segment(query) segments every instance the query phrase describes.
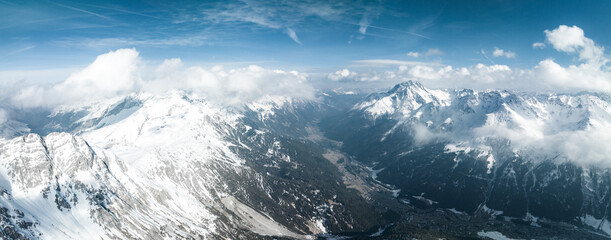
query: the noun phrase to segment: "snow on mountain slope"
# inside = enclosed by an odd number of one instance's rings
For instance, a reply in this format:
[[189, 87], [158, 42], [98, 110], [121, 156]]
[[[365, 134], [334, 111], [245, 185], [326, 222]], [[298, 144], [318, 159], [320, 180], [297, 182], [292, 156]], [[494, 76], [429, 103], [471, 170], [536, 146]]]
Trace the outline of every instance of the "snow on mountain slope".
[[[93, 237], [138, 239], [149, 238], [260, 238], [267, 235], [304, 239], [331, 229], [338, 231], [364, 231], [376, 223], [377, 216], [369, 217], [364, 221], [356, 216], [372, 216], [374, 210], [361, 207], [364, 200], [341, 184], [330, 162], [320, 162], [323, 154], [305, 147], [304, 143], [285, 139], [274, 130], [267, 129], [268, 125], [281, 124], [284, 128], [291, 129], [290, 123], [295, 117], [297, 106], [291, 98], [271, 98], [252, 103], [244, 108], [214, 105], [202, 98], [178, 90], [162, 95], [140, 93], [79, 106], [62, 106], [51, 111], [44, 122], [35, 122], [37, 132], [63, 131], [42, 136], [32, 133], [21, 137], [0, 139], [0, 162], [6, 171], [0, 172], [3, 193], [1, 206], [6, 206], [6, 219], [0, 223], [16, 231], [10, 237], [25, 236], [29, 238], [69, 238], [76, 239]], [[329, 201], [340, 205], [329, 208]], [[253, 218], [269, 224], [254, 223]], [[283, 119], [287, 113], [292, 117]]]
[[239, 115], [225, 112], [205, 102], [196, 102], [199, 100], [186, 99], [184, 95], [174, 93], [167, 97], [152, 97], [142, 96], [144, 103], [135, 110], [129, 108], [122, 111], [119, 115], [128, 112], [129, 116], [116, 123], [98, 128], [93, 128], [89, 130], [83, 130], [82, 136], [90, 142], [111, 150], [123, 159], [129, 159], [130, 164], [141, 164], [134, 167], [145, 172], [157, 165], [161, 157], [168, 156], [175, 156], [188, 161], [179, 161], [174, 164], [188, 164], [192, 161], [205, 162], [211, 160], [221, 161], [232, 164], [240, 164], [243, 160], [237, 158], [229, 148], [234, 145], [222, 139], [236, 127]]
[[264, 121], [275, 115], [276, 111], [287, 105], [291, 105], [293, 103], [294, 99], [288, 97], [280, 96], [265, 96], [265, 97], [256, 101], [247, 104], [248, 109], [252, 111], [257, 112], [260, 120]]
[[[338, 108], [281, 97], [267, 97], [241, 107], [216, 106], [202, 98], [180, 91], [171, 91], [163, 96], [140, 93], [79, 106], [63, 106], [34, 116], [44, 116], [44, 121], [22, 123], [11, 119], [2, 124], [5, 134], [0, 139], [0, 223], [6, 236], [34, 238], [170, 238], [249, 238], [271, 236], [306, 238], [329, 231], [341, 232], [364, 231], [379, 223], [374, 212], [354, 193], [341, 184], [341, 176], [329, 161], [324, 160], [320, 146], [298, 140], [307, 138], [307, 128], [318, 122], [316, 118], [327, 110], [342, 127], [331, 127], [347, 138], [342, 140], [348, 154], [378, 161], [384, 169], [377, 170], [380, 181], [398, 180], [389, 184], [403, 188], [395, 191], [397, 197], [424, 195], [443, 206], [446, 193], [462, 201], [456, 209], [466, 211], [474, 207], [501, 209], [508, 214], [562, 218], [543, 206], [533, 207], [542, 202], [550, 202], [550, 206], [572, 206], [561, 216], [579, 217], [592, 226], [593, 219], [608, 219], [603, 205], [609, 203], [608, 170], [597, 168], [579, 168], [561, 164], [563, 160], [605, 166], [608, 153], [607, 143], [611, 116], [609, 96], [590, 94], [566, 95], [517, 93], [507, 91], [429, 90], [414, 81], [395, 86], [391, 91], [370, 96], [355, 105], [346, 113], [333, 114]], [[568, 189], [581, 195], [561, 197], [558, 188]], [[556, 165], [533, 163], [542, 159], [553, 161]], [[420, 188], [405, 179], [416, 179], [424, 188]]]
[[[12, 206], [12, 211], [21, 211], [34, 227], [22, 230], [29, 238], [40, 234], [44, 238], [94, 238], [98, 236], [106, 238], [146, 238], [150, 236], [165, 236], [171, 238], [191, 236], [210, 237], [219, 224], [217, 216], [219, 210], [214, 207], [221, 194], [226, 195], [220, 187], [224, 182], [216, 171], [219, 166], [240, 168], [243, 161], [228, 148], [236, 146], [224, 140], [235, 128], [238, 115], [225, 112], [211, 106], [203, 101], [188, 99], [183, 93], [175, 92], [168, 96], [158, 97], [142, 94], [121, 99], [112, 99], [97, 106], [87, 106], [90, 113], [79, 120], [82, 137], [77, 137], [67, 133], [53, 133], [44, 137], [33, 134], [11, 139], [5, 139], [0, 142], [0, 159], [3, 166], [2, 173], [3, 206]], [[140, 103], [127, 106], [125, 100]], [[75, 111], [65, 108], [57, 111]], [[220, 163], [212, 167], [211, 161]], [[117, 110], [109, 115], [109, 109]], [[116, 105], [124, 105], [118, 110]]]
[[371, 96], [370, 99], [357, 104], [354, 108], [355, 109], [363, 110], [371, 114], [374, 119], [383, 115], [396, 115], [411, 116], [415, 110], [419, 110], [423, 105], [430, 104], [437, 106], [445, 106], [449, 104], [450, 96], [448, 93], [440, 90], [431, 90], [426, 88], [419, 82], [408, 81], [397, 85], [386, 93]]
[[3, 166], [2, 177], [5, 181], [2, 188], [5, 192], [2, 199], [5, 206], [11, 206], [12, 210], [23, 212], [25, 217], [36, 226], [29, 231], [41, 233], [43, 238], [81, 239], [86, 238], [142, 238], [159, 231], [168, 231], [167, 235], [176, 237], [191, 232], [205, 236], [214, 230], [216, 217], [209, 212], [201, 201], [178, 186], [173, 186], [168, 181], [164, 185], [149, 181], [145, 175], [135, 172], [119, 158], [105, 150], [91, 147], [84, 139], [65, 133], [53, 133], [43, 138], [35, 134], [3, 141], [0, 145], [2, 149], [0, 158]]
[[532, 94], [499, 90], [480, 91], [468, 90], [431, 90], [411, 81], [397, 85], [387, 93], [373, 95], [368, 99], [356, 104], [353, 109], [362, 112], [373, 119], [384, 117], [392, 119], [398, 122], [385, 136], [394, 132], [400, 127], [406, 127], [413, 130], [415, 139], [420, 142], [443, 141], [448, 142], [447, 151], [453, 151], [471, 149], [479, 149], [482, 153], [491, 147], [492, 139], [502, 139], [510, 141], [513, 147], [513, 152], [535, 158], [552, 158], [558, 155], [561, 159], [576, 161], [587, 164], [602, 164], [611, 167], [611, 147], [607, 143], [611, 142], [611, 97], [603, 94], [580, 94], [576, 95], [556, 94]]

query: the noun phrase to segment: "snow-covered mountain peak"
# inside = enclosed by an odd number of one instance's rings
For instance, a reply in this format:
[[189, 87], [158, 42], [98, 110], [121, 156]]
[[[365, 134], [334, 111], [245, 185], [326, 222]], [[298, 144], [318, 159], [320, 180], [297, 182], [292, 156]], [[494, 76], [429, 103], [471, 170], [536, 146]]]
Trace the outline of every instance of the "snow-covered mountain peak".
[[147, 169], [155, 165], [151, 161], [160, 157], [151, 155], [152, 152], [172, 154], [187, 154], [198, 157], [198, 161], [209, 159], [222, 160], [237, 163], [241, 161], [234, 156], [228, 147], [233, 145], [224, 140], [232, 131], [236, 131], [236, 126], [241, 115], [219, 108], [204, 100], [192, 98], [177, 91], [169, 95], [157, 96], [145, 96], [141, 101], [141, 105], [122, 109], [112, 116], [107, 116], [99, 121], [97, 125], [83, 131], [83, 137], [96, 145], [109, 149], [138, 165], [140, 169]]
[[[251, 160], [264, 158], [283, 159], [289, 159], [275, 142], [273, 154], [266, 156], [268, 142], [273, 140], [266, 131], [247, 126], [242, 110], [215, 105], [203, 98], [180, 91], [170, 91], [160, 95], [141, 93], [73, 107], [66, 106], [58, 107], [48, 117], [45, 131], [60, 130], [65, 132], [53, 132], [39, 135], [34, 133], [11, 139], [0, 139], [0, 203], [12, 212], [23, 211], [25, 217], [38, 227], [16, 229], [31, 237], [42, 233], [45, 238], [91, 238], [88, 234], [110, 238], [147, 238], [148, 234], [170, 238], [189, 236], [209, 238], [221, 227], [228, 233], [233, 227], [226, 224], [244, 225], [263, 235], [271, 235], [307, 237], [292, 232], [282, 225], [235, 200], [237, 188], [248, 197], [247, 191], [271, 191], [262, 176], [246, 165], [244, 156], [253, 156]], [[230, 212], [249, 211], [250, 217], [265, 218], [268, 224], [262, 229], [239, 221], [254, 221], [246, 217], [237, 218]], [[230, 184], [229, 181], [242, 181], [242, 177], [260, 181], [255, 187]], [[267, 103], [279, 108], [291, 103], [292, 99], [267, 99]], [[231, 206], [223, 207], [227, 198], [234, 199]], [[38, 206], [50, 209], [43, 212]], [[66, 224], [66, 226], [56, 226], [52, 224]], [[237, 177], [238, 173], [248, 175]], [[65, 231], [72, 228], [75, 232]]]
[[[484, 151], [488, 148], [497, 149], [496, 143], [508, 141], [513, 149], [508, 156], [513, 156], [512, 152], [520, 152], [533, 157], [537, 151], [545, 152], [543, 155], [587, 163], [603, 163], [607, 165], [611, 164], [611, 160], [604, 156], [611, 152], [603, 148], [591, 148], [590, 139], [598, 139], [608, 143], [611, 130], [611, 110], [609, 97], [603, 94], [545, 94], [529, 93], [501, 90], [491, 90], [481, 91], [468, 89], [452, 90], [430, 90], [418, 83], [411, 81], [394, 86], [390, 91], [374, 95], [354, 105], [353, 109], [362, 112], [365, 117], [376, 119], [381, 117], [395, 121], [395, 126], [388, 130], [380, 140], [384, 141], [390, 135], [400, 129], [406, 130], [414, 135], [416, 142], [425, 142], [438, 141], [450, 143], [463, 142], [466, 146]], [[585, 152], [579, 155], [575, 154], [577, 150]]]
[[[75, 178], [84, 182], [88, 182], [80, 178], [87, 174], [96, 174], [91, 169], [104, 169], [109, 167], [113, 158], [109, 158], [102, 150], [94, 150], [83, 138], [66, 133], [52, 133], [44, 137], [37, 134], [30, 134], [4, 141], [0, 141], [0, 158], [2, 161], [5, 176], [9, 176], [10, 180], [15, 183], [12, 186], [15, 193], [28, 193], [32, 189], [36, 189], [35, 193], [40, 191], [42, 187], [50, 185], [59, 180], [66, 180], [63, 178]], [[125, 169], [123, 165], [113, 162], [111, 166], [116, 166], [120, 169]], [[23, 172], [34, 170], [39, 174], [34, 174], [31, 172]]]
[[420, 103], [420, 104], [433, 103], [436, 105], [444, 105], [448, 103], [449, 99], [449, 94], [441, 90], [437, 90], [429, 89], [423, 86], [420, 82], [410, 80], [396, 85], [386, 93], [399, 101], [407, 102], [405, 101], [414, 101]]
[[390, 90], [389, 89], [388, 93], [393, 93], [399, 91], [400, 91], [411, 88], [416, 88], [425, 89], [425, 88], [420, 82], [416, 81], [408, 80], [408, 81], [397, 84]]
[[367, 112], [374, 118], [384, 115], [388, 115], [399, 114], [405, 116], [416, 112], [420, 108], [424, 106], [447, 106], [450, 102], [450, 96], [447, 92], [440, 90], [434, 90], [424, 87], [421, 83], [410, 80], [406, 82], [395, 85], [392, 89], [385, 93], [371, 95], [369, 99], [356, 105], [354, 109], [362, 110]]

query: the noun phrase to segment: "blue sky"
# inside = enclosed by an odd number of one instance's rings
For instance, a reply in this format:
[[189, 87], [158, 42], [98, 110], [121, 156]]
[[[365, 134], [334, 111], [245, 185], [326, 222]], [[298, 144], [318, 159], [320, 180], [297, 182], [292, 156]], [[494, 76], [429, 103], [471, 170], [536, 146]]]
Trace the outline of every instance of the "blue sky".
[[[514, 59], [492, 59], [496, 62], [521, 67], [533, 66], [550, 52], [533, 50], [532, 43], [544, 41], [544, 30], [554, 28], [561, 24], [578, 26], [600, 45], [608, 48], [611, 37], [611, 1], [401, 1], [329, 2], [323, 1], [297, 4], [292, 1], [273, 1], [262, 3], [258, 1], [212, 2], [180, 2], [174, 3], [129, 1], [78, 2], [62, 1], [19, 1], [1, 0], [0, 5], [0, 56], [2, 69], [60, 67], [83, 64], [97, 55], [117, 48], [135, 47], [149, 60], [179, 57], [186, 61], [211, 62], [259, 62], [263, 65], [277, 65], [281, 67], [306, 67], [343, 66], [360, 59], [384, 59], [413, 60], [405, 54], [411, 51], [421, 52], [433, 47], [441, 50], [444, 55], [428, 57], [427, 61], [439, 61], [457, 66], [465, 66], [480, 62], [487, 62], [480, 50], [491, 51], [496, 47], [517, 53]], [[301, 44], [293, 40], [287, 33], [293, 30]], [[563, 59], [564, 54], [555, 54], [554, 58]], [[367, 26], [362, 33], [361, 26]]]
[[[531, 69], [547, 58], [563, 66], [581, 63], [577, 55], [551, 47], [544, 31], [556, 29], [561, 25], [576, 26], [601, 49], [609, 49], [611, 42], [611, 1], [317, 1], [178, 1], [24, 1], [0, 0], [0, 71], [82, 68], [91, 63], [98, 55], [123, 48], [135, 48], [146, 62], [161, 63], [164, 59], [180, 58], [185, 64], [243, 66], [254, 64], [270, 68], [292, 69], [322, 75], [342, 69], [367, 69], [374, 72], [380, 66], [362, 60], [380, 60], [405, 61], [448, 65], [454, 68], [471, 67], [479, 63], [490, 65], [502, 65], [519, 69]], [[535, 41], [544, 44], [545, 48], [533, 48]], [[608, 71], [606, 61], [603, 70]]]

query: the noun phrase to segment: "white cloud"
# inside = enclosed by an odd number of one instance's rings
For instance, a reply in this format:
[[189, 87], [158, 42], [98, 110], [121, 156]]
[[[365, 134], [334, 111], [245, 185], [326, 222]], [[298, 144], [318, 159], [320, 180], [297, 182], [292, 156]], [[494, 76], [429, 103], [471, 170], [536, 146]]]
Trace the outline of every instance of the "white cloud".
[[439, 55], [443, 55], [444, 53], [444, 52], [437, 48], [431, 48], [424, 52], [421, 53], [417, 52], [408, 52], [407, 55], [408, 56], [417, 58], [421, 56], [426, 57], [434, 56]]
[[354, 72], [349, 71], [351, 70], [346, 69], [342, 69], [328, 75], [328, 78], [331, 80], [335, 81], [348, 80], [352, 80], [356, 78], [357, 76], [358, 75]]
[[254, 65], [243, 68], [225, 70], [222, 66], [218, 66], [208, 69], [199, 66], [185, 67], [179, 59], [167, 60], [156, 69], [155, 75], [150, 77], [151, 80], [145, 83], [144, 91], [157, 93], [166, 91], [169, 88], [185, 90], [198, 94], [213, 102], [228, 105], [236, 105], [257, 100], [266, 96], [283, 96], [304, 99], [314, 99], [314, 90], [307, 80], [308, 75], [294, 71], [272, 70], [267, 69]]
[[297, 43], [301, 45], [302, 45], [302, 44], [298, 38], [298, 37], [295, 32], [295, 31], [288, 27], [286, 28], [286, 32], [291, 39]]
[[360, 21], [359, 24], [359, 32], [362, 34], [366, 34], [367, 29], [369, 25], [369, 21], [366, 16], [365, 14]]
[[530, 72], [517, 69], [512, 69], [508, 66], [495, 64], [492, 65], [478, 64], [468, 67], [456, 67], [434, 63], [429, 63], [400, 61], [394, 62], [390, 61], [387, 65], [379, 65], [383, 67], [395, 65], [395, 69], [380, 71], [371, 70], [352, 72], [356, 77], [342, 79], [345, 81], [358, 81], [362, 82], [373, 81], [381, 81], [395, 83], [411, 80], [420, 81], [429, 87], [440, 88], [469, 88], [478, 89], [501, 88], [519, 88], [522, 82], [530, 78]]
[[547, 59], [540, 62], [534, 69], [534, 78], [558, 90], [564, 91], [579, 90], [602, 91], [607, 92], [611, 92], [611, 72], [605, 70], [595, 65], [585, 63], [578, 65], [571, 65], [567, 67], [563, 67], [551, 59]]
[[65, 104], [72, 104], [98, 100], [134, 92], [143, 91], [157, 93], [162, 93], [170, 89], [178, 89], [188, 91], [202, 96], [215, 103], [231, 105], [244, 103], [257, 100], [265, 96], [282, 96], [309, 99], [313, 99], [314, 91], [307, 80], [307, 74], [292, 71], [272, 70], [266, 69], [253, 65], [243, 68], [224, 70], [222, 66], [218, 66], [208, 69], [199, 66], [185, 67], [180, 59], [167, 59], [159, 66], [152, 68], [146, 66], [135, 49], [121, 49], [98, 56], [94, 62], [85, 68], [71, 75], [64, 81], [47, 87], [38, 85], [33, 85], [22, 89], [11, 98], [15, 106], [32, 107], [40, 106], [49, 107]]
[[579, 53], [579, 59], [586, 61], [591, 64], [600, 65], [604, 65], [609, 61], [604, 55], [604, 48], [596, 45], [592, 39], [585, 37], [584, 32], [581, 28], [574, 26], [570, 27], [565, 25], [562, 25], [553, 30], [545, 30], [547, 41], [551, 43], [554, 48], [559, 51], [569, 53]]
[[495, 47], [495, 50], [493, 52], [493, 56], [498, 57], [515, 58], [516, 56], [516, 54], [514, 52], [508, 51]]
[[18, 92], [25, 87], [34, 85], [41, 86], [48, 86], [58, 82], [64, 81], [70, 74], [79, 70], [78, 68], [62, 68], [58, 69], [42, 69], [20, 70], [0, 71], [0, 108], [3, 103], [10, 103], [12, 98], [16, 92]]
[[535, 48], [542, 49], [546, 47], [546, 45], [544, 43], [540, 42], [536, 42], [532, 44], [532, 47]]
[[[455, 140], [467, 137], [471, 139], [465, 142], [463, 147], [480, 148], [483, 146], [488, 146], [492, 149], [502, 149], [495, 146], [497, 139], [506, 139], [520, 156], [536, 161], [551, 159], [558, 161], [571, 161], [575, 163], [586, 165], [611, 166], [611, 160], [609, 157], [611, 153], [611, 149], [599, 143], [611, 141], [611, 132], [608, 131], [609, 126], [584, 130], [572, 130], [566, 129], [557, 133], [547, 133], [543, 129], [556, 127], [553, 122], [543, 122], [539, 119], [522, 119], [537, 124], [537, 126], [522, 125], [518, 125], [511, 127], [500, 124], [488, 125], [473, 129], [471, 135], [459, 137]], [[561, 122], [561, 118], [553, 120]]]
[[[419, 80], [429, 87], [486, 89], [495, 88], [534, 91], [569, 92], [585, 91], [604, 92], [611, 93], [611, 69], [608, 65], [608, 60], [604, 53], [604, 49], [585, 36], [582, 30], [577, 27], [560, 26], [556, 29], [544, 31], [549, 41], [556, 50], [579, 56], [578, 63], [566, 66], [562, 66], [551, 59], [544, 59], [531, 69], [510, 68], [506, 65], [480, 63], [467, 67], [458, 68], [448, 65], [414, 61], [404, 61], [385, 59], [362, 60], [356, 61], [354, 67], [366, 67], [364, 72], [357, 68], [352, 70], [358, 77], [350, 78], [354, 81], [386, 81], [390, 83], [395, 83], [408, 80]], [[496, 48], [493, 53], [495, 56], [514, 57], [516, 56], [511, 52]], [[386, 68], [397, 67], [393, 70], [380, 71], [367, 69], [374, 67]], [[422, 53], [410, 52], [409, 56], [422, 56]]]
[[577, 51], [577, 48], [583, 47], [587, 45], [594, 45], [591, 39], [586, 38], [582, 29], [576, 26], [571, 27], [564, 25], [562, 25], [557, 28], [553, 30], [545, 30], [545, 32], [547, 39], [552, 45], [556, 50], [566, 52], [573, 52]]
[[[598, 165], [611, 166], [611, 150], [606, 145], [601, 143], [611, 142], [611, 127], [610, 116], [611, 112], [604, 99], [586, 96], [563, 96], [555, 99], [541, 102], [534, 100], [524, 105], [511, 106], [511, 102], [504, 107], [508, 110], [504, 113], [487, 114], [486, 124], [473, 130], [473, 138], [482, 140], [499, 138], [508, 139], [513, 147], [534, 160], [559, 158], [559, 160], [568, 160], [578, 163], [588, 165], [593, 164]], [[588, 127], [581, 129], [579, 124], [583, 121], [588, 121]], [[512, 124], [505, 124], [508, 119]], [[575, 107], [578, 105], [584, 108]]]
[[87, 100], [101, 99], [114, 96], [132, 91], [137, 88], [141, 81], [139, 76], [140, 60], [138, 52], [133, 49], [121, 49], [98, 56], [94, 62], [82, 70], [71, 75], [65, 81], [55, 85], [50, 88], [44, 88], [36, 85], [23, 89], [18, 95], [13, 98], [14, 102], [24, 107], [35, 106], [52, 105]]
[[545, 30], [547, 41], [551, 43], [555, 50], [572, 54], [578, 53], [580, 61], [586, 61], [577, 65], [570, 65], [566, 67], [561, 66], [552, 59], [547, 59], [540, 62], [534, 69], [535, 79], [556, 87], [562, 90], [578, 89], [585, 90], [611, 92], [611, 70], [606, 64], [610, 61], [604, 54], [604, 48], [595, 44], [593, 40], [585, 37], [583, 30], [576, 26], [570, 27], [562, 25], [553, 30]]
[[422, 65], [400, 67], [397, 72], [398, 79], [413, 79], [425, 82], [430, 86], [443, 87], [466, 88], [472, 88], [481, 89], [492, 88], [501, 85], [507, 85], [515, 76], [521, 74], [515, 72], [506, 65], [493, 65], [477, 64], [470, 67], [455, 68], [449, 65], [436, 67], [432, 66], [420, 66]]
[[404, 65], [408, 66], [413, 65], [441, 65], [437, 63], [426, 62], [416, 61], [407, 61], [388, 59], [368, 59], [366, 60], [360, 60], [352, 61], [358, 66], [378, 67], [395, 66], [402, 66]]
[[444, 53], [444, 52], [436, 48], [431, 48], [429, 49], [423, 54], [425, 57], [437, 55], [443, 55]]
[[480, 63], [469, 67], [454, 67], [450, 65], [432, 64], [421, 64], [417, 62], [408, 62], [398, 61], [394, 62], [390, 60], [379, 62], [375, 61], [366, 66], [373, 66], [377, 63], [379, 67], [396, 66], [395, 70], [386, 70], [382, 71], [370, 70], [352, 72], [356, 77], [342, 79], [346, 81], [383, 81], [394, 83], [410, 80], [422, 81], [426, 86], [438, 88], [504, 89], [511, 89], [531, 91], [572, 92], [580, 91], [611, 92], [611, 73], [594, 68], [586, 64], [575, 66], [563, 67], [552, 60], [548, 59], [540, 62], [534, 69], [524, 69], [512, 68], [506, 65], [492, 64], [488, 65]]

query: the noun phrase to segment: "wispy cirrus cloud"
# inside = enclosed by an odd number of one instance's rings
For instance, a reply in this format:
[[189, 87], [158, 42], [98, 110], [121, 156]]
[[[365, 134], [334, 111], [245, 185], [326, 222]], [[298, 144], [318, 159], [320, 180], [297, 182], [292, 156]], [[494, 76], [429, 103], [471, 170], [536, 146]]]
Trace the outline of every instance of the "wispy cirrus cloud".
[[372, 34], [370, 33], [365, 31], [361, 31], [361, 28], [365, 30], [370, 28], [372, 29], [376, 29], [384, 31], [392, 32], [402, 34], [410, 35], [418, 38], [430, 40], [434, 40], [433, 39], [429, 37], [422, 34], [420, 34], [414, 31], [410, 31], [398, 29], [383, 27], [369, 24], [369, 23], [364, 27], [365, 25], [360, 22], [356, 22], [338, 21], [345, 24], [347, 24], [357, 26], [359, 26], [359, 32], [364, 35], [373, 36], [381, 36], [379, 35]]
[[295, 42], [301, 45], [301, 41], [296, 37], [298, 31], [307, 27], [311, 21], [321, 20], [327, 22], [335, 22], [353, 25], [357, 27], [356, 31], [361, 35], [360, 39], [365, 35], [369, 35], [367, 29], [372, 28], [387, 31], [393, 31], [425, 38], [426, 37], [413, 32], [381, 27], [372, 25], [372, 21], [378, 17], [383, 10], [381, 4], [375, 2], [354, 4], [346, 2], [324, 1], [295, 1], [277, 0], [269, 2], [247, 1], [233, 2], [217, 4], [210, 8], [205, 8], [201, 10], [201, 15], [193, 14], [188, 14], [182, 17], [184, 21], [192, 21], [211, 22], [217, 24], [252, 24], [259, 27], [281, 30]]
[[303, 44], [299, 40], [295, 31], [306, 19], [317, 18], [327, 20], [342, 19], [350, 9], [342, 3], [307, 1], [303, 2], [299, 1], [286, 1], [280, 0], [269, 2], [245, 1], [216, 4], [211, 8], [207, 8], [201, 9], [201, 14], [192, 14], [186, 15], [186, 21], [192, 21], [211, 22], [217, 24], [228, 24], [232, 25], [239, 24], [253, 24], [257, 26], [272, 29], [281, 30], [294, 41], [299, 44]]
[[287, 35], [294, 41], [299, 44], [302, 45], [302, 44], [294, 30], [289, 27], [287, 27], [286, 30]]
[[24, 52], [28, 51], [36, 47], [36, 45], [30, 45], [23, 47], [13, 50], [2, 55], [0, 55], [0, 56], [5, 57], [13, 55]]
[[366, 34], [367, 29], [369, 26], [369, 21], [367, 17], [365, 16], [363, 16], [359, 23], [359, 32], [362, 34]]
[[206, 35], [202, 34], [203, 35], [184, 36], [180, 36], [168, 38], [71, 38], [54, 41], [53, 43], [60, 46], [74, 46], [92, 48], [112, 48], [138, 46], [158, 46], [162, 47], [167, 46], [199, 46], [211, 44], [213, 43]]
[[50, 2], [50, 3], [60, 7], [83, 13], [84, 13], [101, 18], [106, 19], [110, 19], [110, 17], [84, 9], [72, 6], [62, 4], [55, 2]]

